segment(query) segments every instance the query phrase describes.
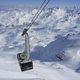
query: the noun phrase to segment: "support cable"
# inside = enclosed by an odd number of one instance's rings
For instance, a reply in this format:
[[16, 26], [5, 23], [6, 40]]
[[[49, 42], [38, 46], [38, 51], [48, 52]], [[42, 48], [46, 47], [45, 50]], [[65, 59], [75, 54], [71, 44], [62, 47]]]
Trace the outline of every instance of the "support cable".
[[[24, 29], [23, 33], [22, 33], [22, 37], [30, 28], [32, 26], [41, 13], [44, 10], [48, 3], [49, 3], [50, 0], [48, 0], [49, 1], [46, 0], [42, 4], [38, 10], [37, 12], [31, 21], [31, 23], [29, 24], [27, 29]], [[47, 1], [47, 2], [46, 1]], [[46, 3], [45, 3], [46, 2]]]

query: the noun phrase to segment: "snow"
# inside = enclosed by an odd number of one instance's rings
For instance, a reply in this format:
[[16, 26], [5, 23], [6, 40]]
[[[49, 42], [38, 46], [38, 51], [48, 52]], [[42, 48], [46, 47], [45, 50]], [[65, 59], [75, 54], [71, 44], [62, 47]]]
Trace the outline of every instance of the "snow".
[[[30, 74], [26, 74], [28, 75], [18, 72], [14, 72], [8, 71], [0, 70], [1, 74], [0, 77], [1, 75], [0, 79], [27, 79], [25, 78], [30, 79], [32, 78], [33, 79], [38, 79], [37, 76], [32, 75]], [[9, 74], [9, 75], [8, 76], [8, 74]]]
[[[37, 8], [33, 9], [33, 8], [20, 9], [22, 8], [14, 9], [16, 8], [2, 9], [0, 11], [0, 80], [18, 80], [16, 79], [23, 80], [80, 80], [79, 71], [80, 73], [80, 24], [79, 22], [80, 14], [79, 15], [80, 10], [78, 9], [64, 9], [53, 7], [55, 8], [47, 9], [43, 10], [40, 16], [37, 21], [33, 24], [29, 31], [28, 31], [30, 39], [31, 56], [30, 57], [33, 61], [34, 69], [28, 71], [22, 72], [21, 73], [20, 68], [16, 57], [18, 53], [19, 53], [23, 52], [24, 48], [24, 36], [21, 36], [23, 29], [26, 27], [25, 24], [28, 25], [33, 17], [37, 10]], [[72, 12], [69, 10], [73, 10]]]
[[2, 34], [1, 36], [0, 34], [0, 47], [6, 46], [5, 45], [5, 39]]
[[[21, 79], [19, 80], [26, 80], [24, 79], [29, 80], [77, 80], [75, 79], [79, 80], [80, 79], [79, 74], [76, 73], [72, 70], [66, 67], [55, 62], [50, 62], [52, 63], [48, 62], [44, 62], [34, 61], [34, 69], [29, 71], [23, 72], [21, 72], [17, 63], [13, 62], [14, 63], [10, 62], [12, 63], [4, 62], [3, 60], [5, 67], [3, 68], [0, 67], [2, 70], [0, 70], [0, 74], [1, 72], [0, 76], [0, 80], [4, 79], [3, 80], [5, 79], [6, 80], [8, 79], [11, 80]], [[2, 64], [1, 65], [2, 67]]]

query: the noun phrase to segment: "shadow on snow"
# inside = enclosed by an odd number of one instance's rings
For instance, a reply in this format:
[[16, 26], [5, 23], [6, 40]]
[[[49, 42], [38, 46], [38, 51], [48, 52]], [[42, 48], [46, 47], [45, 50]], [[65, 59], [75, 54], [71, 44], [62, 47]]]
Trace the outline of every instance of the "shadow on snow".
[[70, 35], [68, 35], [64, 37], [60, 36], [56, 37], [56, 40], [51, 42], [52, 43], [50, 43], [45, 47], [39, 46], [35, 47], [34, 51], [32, 52], [31, 53], [31, 58], [34, 60], [39, 60], [43, 62], [49, 62], [54, 61], [67, 60], [70, 58], [66, 56], [65, 55], [65, 51], [67, 48], [71, 48], [74, 47], [74, 43], [75, 44], [77, 40], [68, 39], [68, 36]]

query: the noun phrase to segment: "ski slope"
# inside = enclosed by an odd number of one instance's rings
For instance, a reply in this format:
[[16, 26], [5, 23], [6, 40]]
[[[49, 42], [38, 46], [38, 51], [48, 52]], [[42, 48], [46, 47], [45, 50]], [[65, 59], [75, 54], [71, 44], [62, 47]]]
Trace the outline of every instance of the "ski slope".
[[35, 61], [34, 64], [34, 69], [29, 71], [23, 72], [21, 72], [19, 67], [17, 63], [13, 62], [13, 63], [4, 62], [5, 64], [4, 63], [5, 67], [6, 68], [2, 68], [0, 67], [1, 68], [0, 73], [0, 80], [18, 80], [16, 79], [25, 80], [77, 80], [75, 79], [79, 80], [80, 78], [79, 74], [76, 73], [72, 70], [64, 66], [54, 62], [50, 63], [46, 62], [42, 62], [44, 63], [37, 61]]
[[16, 56], [18, 53], [23, 52], [24, 48], [24, 35], [22, 38], [21, 34], [24, 28], [26, 27], [25, 24], [28, 25], [28, 24], [36, 12], [37, 10], [37, 8], [33, 9], [34, 8], [24, 8], [26, 9], [20, 8], [16, 8], [18, 9], [12, 8], [0, 9], [0, 80], [80, 80], [80, 58], [80, 9], [76, 8], [68, 9], [70, 8], [62, 9], [57, 7], [53, 7], [55, 8], [47, 9], [43, 10], [40, 16], [29, 31], [28, 31], [30, 39], [31, 56], [30, 57], [33, 61], [34, 68], [35, 69], [24, 72], [21, 72], [20, 69]]

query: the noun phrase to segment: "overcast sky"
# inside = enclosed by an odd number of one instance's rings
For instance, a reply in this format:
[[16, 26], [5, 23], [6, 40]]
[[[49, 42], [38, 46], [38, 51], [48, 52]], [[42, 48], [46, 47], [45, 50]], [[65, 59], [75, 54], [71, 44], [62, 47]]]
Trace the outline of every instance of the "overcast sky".
[[[28, 6], [31, 7], [29, 6], [33, 7], [31, 6], [36, 7], [41, 5], [41, 3], [45, 0], [0, 0], [0, 6]], [[58, 6], [62, 7], [71, 6], [80, 6], [80, 0], [51, 0], [49, 4], [47, 5], [50, 7]]]

